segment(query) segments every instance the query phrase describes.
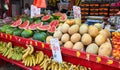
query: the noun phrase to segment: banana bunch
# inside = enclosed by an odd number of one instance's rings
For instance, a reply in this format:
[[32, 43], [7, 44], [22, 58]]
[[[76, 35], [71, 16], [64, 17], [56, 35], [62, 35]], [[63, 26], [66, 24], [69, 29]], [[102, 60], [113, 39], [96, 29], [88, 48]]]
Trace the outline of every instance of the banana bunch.
[[36, 66], [36, 58], [33, 53], [34, 51], [34, 49], [32, 45], [27, 45], [27, 49], [26, 49], [21, 53], [23, 53], [22, 60], [22, 64], [23, 62], [25, 66]]
[[23, 48], [22, 47], [14, 46], [14, 47], [13, 49], [12, 44], [13, 43], [9, 42], [8, 43], [0, 41], [0, 52], [3, 56], [8, 58], [8, 59], [12, 58], [13, 60], [17, 60], [18, 61], [22, 59], [22, 58], [23, 53], [22, 55]]
[[14, 53], [13, 54], [11, 53], [12, 56], [10, 57], [14, 60], [20, 61], [21, 60], [23, 55], [22, 51], [25, 50], [23, 48], [18, 46], [14, 46], [13, 51]]

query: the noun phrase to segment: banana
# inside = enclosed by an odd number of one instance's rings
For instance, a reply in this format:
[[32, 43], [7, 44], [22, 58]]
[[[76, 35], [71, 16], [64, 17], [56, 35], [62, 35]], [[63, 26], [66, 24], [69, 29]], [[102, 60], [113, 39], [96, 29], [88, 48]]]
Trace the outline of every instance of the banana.
[[18, 53], [18, 55], [16, 59], [18, 61], [20, 61], [22, 58], [22, 54], [20, 53]]
[[4, 49], [2, 55], [3, 53], [3, 56], [7, 53], [8, 49], [9, 48], [6, 48]]
[[22, 51], [22, 53], [26, 53], [28, 50], [29, 49], [24, 49], [26, 50]]
[[26, 61], [27, 59], [27, 66], [30, 66], [30, 56], [27, 56]]
[[30, 49], [31, 48], [27, 47], [27, 52], [24, 54], [23, 55], [22, 59], [23, 59], [28, 56]]
[[6, 46], [7, 48], [12, 47], [12, 43], [10, 41]]
[[6, 57], [6, 55], [7, 57], [10, 52], [11, 51], [9, 47], [8, 50], [5, 54], [4, 56]]
[[6, 47], [7, 43], [5, 42], [3, 42], [3, 47]]
[[58, 62], [55, 63], [55, 68], [53, 69], [58, 70], [59, 69]]
[[30, 55], [29, 59], [30, 61], [30, 65], [31, 67], [33, 63], [31, 55]]
[[45, 56], [41, 63], [40, 62], [40, 66], [44, 66], [43, 65], [47, 58], [46, 54]]
[[35, 55], [36, 59], [35, 62], [36, 60], [36, 64], [38, 64], [38, 59], [39, 61], [38, 55], [38, 51]]
[[33, 55], [31, 55], [33, 64], [34, 67], [36, 65], [35, 58], [35, 56]]
[[30, 47], [29, 55], [30, 54], [31, 55], [34, 51], [34, 49], [32, 45], [28, 45], [28, 47]]
[[[37, 55], [38, 57], [38, 64], [39, 64], [43, 61], [44, 57], [44, 54], [41, 50], [40, 53], [39, 51]], [[46, 56], [46, 58], [47, 58], [47, 57]]]
[[24, 64], [26, 67], [28, 63], [27, 56], [24, 60]]
[[12, 57], [13, 53], [13, 49], [11, 47], [10, 52], [7, 57], [9, 59]]

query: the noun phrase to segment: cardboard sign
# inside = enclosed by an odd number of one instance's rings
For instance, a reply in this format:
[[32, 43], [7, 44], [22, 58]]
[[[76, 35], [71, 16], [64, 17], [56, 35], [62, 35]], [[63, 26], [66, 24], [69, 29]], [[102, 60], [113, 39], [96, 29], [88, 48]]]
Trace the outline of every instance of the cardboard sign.
[[81, 8], [78, 6], [73, 6], [73, 10], [74, 18], [80, 18], [81, 20]]
[[59, 42], [57, 38], [54, 38], [50, 40], [51, 48], [52, 48], [52, 52], [54, 60], [59, 62], [60, 64], [62, 61], [62, 57], [60, 47]]
[[36, 16], [40, 15], [41, 9], [36, 7], [37, 6], [31, 5], [31, 18], [35, 17]]

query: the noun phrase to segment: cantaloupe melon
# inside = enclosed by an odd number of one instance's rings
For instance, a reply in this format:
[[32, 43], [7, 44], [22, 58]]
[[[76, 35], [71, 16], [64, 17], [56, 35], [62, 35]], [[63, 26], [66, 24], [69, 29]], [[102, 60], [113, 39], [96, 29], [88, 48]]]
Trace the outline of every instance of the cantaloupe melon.
[[58, 38], [60, 40], [62, 36], [62, 32], [59, 30], [55, 31], [55, 33], [53, 35], [54, 38]]
[[83, 42], [76, 42], [73, 47], [73, 49], [79, 50], [83, 50], [84, 46], [82, 43]]
[[75, 18], [74, 21], [75, 19], [75, 24], [79, 25], [80, 27], [81, 23], [81, 19], [79, 18]]
[[63, 33], [67, 33], [70, 26], [68, 24], [64, 23], [61, 28], [61, 30]]
[[98, 28], [99, 31], [102, 30], [102, 24], [98, 23], [95, 23], [94, 26]]
[[95, 38], [99, 33], [98, 29], [96, 27], [91, 25], [88, 30], [88, 32], [91, 36]]
[[79, 30], [79, 25], [75, 25], [77, 24], [73, 25], [68, 29], [68, 33], [71, 35], [78, 32]]
[[67, 41], [64, 45], [65, 48], [69, 48], [72, 49], [73, 47], [73, 43], [71, 41]]
[[106, 42], [107, 39], [104, 35], [100, 34], [97, 36], [96, 35], [95, 42], [98, 46], [99, 46]]
[[82, 34], [84, 34], [88, 32], [88, 25], [86, 24], [82, 24], [79, 29], [79, 33]]
[[93, 44], [88, 45], [86, 49], [86, 52], [94, 54], [97, 54], [98, 52], [98, 47], [95, 43], [91, 43]]
[[76, 33], [72, 35], [71, 38], [71, 42], [76, 43], [76, 42], [80, 41], [81, 37], [82, 36], [78, 33]]
[[46, 41], [46, 43], [50, 44], [50, 39], [54, 38], [51, 36], [47, 36]]
[[107, 38], [110, 38], [111, 34], [109, 30], [105, 29], [103, 31], [102, 29], [99, 33], [103, 35]]
[[92, 43], [92, 37], [88, 34], [83, 34], [82, 39], [81, 37], [81, 41], [84, 45], [88, 45]]
[[112, 47], [111, 43], [107, 42], [106, 42], [102, 44], [99, 49], [98, 54], [98, 55], [105, 56], [110, 56], [110, 55], [112, 51]]
[[62, 35], [61, 40], [63, 43], [64, 43], [70, 40], [70, 38], [69, 34], [66, 33]]

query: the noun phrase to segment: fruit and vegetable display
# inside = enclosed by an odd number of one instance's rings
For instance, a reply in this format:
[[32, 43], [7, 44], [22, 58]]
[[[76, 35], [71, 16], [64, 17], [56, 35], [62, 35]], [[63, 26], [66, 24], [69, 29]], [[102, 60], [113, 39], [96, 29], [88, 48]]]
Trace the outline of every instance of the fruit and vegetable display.
[[65, 21], [67, 18], [66, 14], [59, 13], [55, 13], [52, 15], [45, 15], [41, 17], [33, 18], [22, 18], [22, 17], [16, 20], [11, 24], [9, 24], [5, 25], [0, 28], [1, 32], [3, 32], [7, 34], [15, 35], [16, 36], [20, 36], [26, 38], [30, 38], [40, 41], [45, 42], [47, 35], [50, 35], [54, 33], [56, 29], [56, 28], [59, 24], [60, 23], [66, 22]]
[[61, 46], [64, 46], [66, 48], [78, 50], [83, 51], [85, 51], [89, 53], [96, 54], [103, 56], [110, 56], [112, 51], [112, 46], [110, 41], [111, 33], [110, 34], [109, 30], [105, 29], [102, 29], [102, 25], [99, 23], [97, 23], [93, 25], [88, 26], [87, 24], [81, 24], [79, 19], [67, 19], [64, 24], [59, 25], [55, 32], [54, 32], [53, 36], [49, 36], [46, 38], [46, 42], [49, 43], [50, 43], [50, 39], [53, 38], [58, 38]]
[[120, 37], [120, 33], [118, 32], [112, 32], [112, 38], [113, 50], [112, 52], [113, 58], [117, 59], [115, 60], [120, 60], [120, 46], [119, 48], [120, 44], [120, 39], [119, 41]]
[[88, 68], [84, 66], [78, 65], [73, 65], [72, 63], [68, 63], [63, 61], [62, 63], [58, 63], [57, 61], [53, 60], [52, 56], [51, 58], [50, 58], [41, 51], [35, 51], [33, 46], [31, 45], [27, 45], [27, 47], [25, 50], [23, 47], [19, 46], [14, 46], [14, 48], [11, 42], [6, 43], [8, 42], [6, 42], [0, 41], [0, 52], [3, 56], [8, 58], [9, 60], [10, 58], [17, 61], [22, 61], [22, 62], [25, 66], [29, 66], [29, 67], [38, 65], [44, 70], [91, 70], [91, 68]]

